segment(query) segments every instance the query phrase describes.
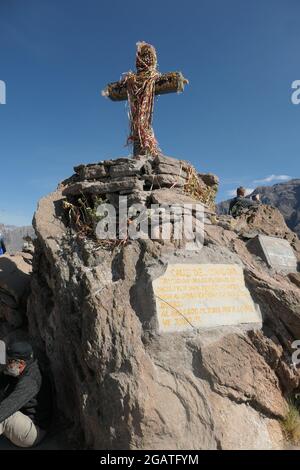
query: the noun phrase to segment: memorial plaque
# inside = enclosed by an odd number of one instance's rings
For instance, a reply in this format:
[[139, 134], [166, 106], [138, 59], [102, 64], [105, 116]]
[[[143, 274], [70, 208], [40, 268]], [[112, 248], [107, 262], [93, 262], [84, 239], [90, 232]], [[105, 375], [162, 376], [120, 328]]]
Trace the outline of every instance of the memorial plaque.
[[287, 240], [279, 238], [262, 235], [258, 235], [251, 244], [259, 244], [258, 249], [260, 249], [261, 253], [256, 253], [259, 255], [266, 261], [269, 266], [280, 271], [291, 272], [297, 272], [297, 259], [292, 248], [290, 244]]
[[202, 328], [251, 323], [257, 323], [261, 325], [262, 321], [259, 306], [254, 303], [244, 281], [243, 267], [235, 264], [169, 264], [165, 274], [153, 281], [153, 288], [156, 301], [156, 308], [160, 332], [176, 332]]
[[0, 365], [6, 364], [6, 346], [4, 342], [0, 340]]

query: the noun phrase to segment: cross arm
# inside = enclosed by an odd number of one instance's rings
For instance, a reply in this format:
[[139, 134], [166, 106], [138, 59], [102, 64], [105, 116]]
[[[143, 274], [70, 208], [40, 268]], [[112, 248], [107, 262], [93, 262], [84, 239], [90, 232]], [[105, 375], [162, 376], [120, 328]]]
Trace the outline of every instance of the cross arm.
[[[155, 87], [155, 95], [168, 94], [166, 93], [183, 92], [185, 84], [190, 83], [185, 78], [181, 72], [169, 72], [162, 75], [157, 79]], [[127, 94], [126, 83], [124, 79], [119, 81], [108, 84], [106, 88], [102, 91], [102, 95], [108, 97], [114, 101], [120, 101], [127, 100]]]

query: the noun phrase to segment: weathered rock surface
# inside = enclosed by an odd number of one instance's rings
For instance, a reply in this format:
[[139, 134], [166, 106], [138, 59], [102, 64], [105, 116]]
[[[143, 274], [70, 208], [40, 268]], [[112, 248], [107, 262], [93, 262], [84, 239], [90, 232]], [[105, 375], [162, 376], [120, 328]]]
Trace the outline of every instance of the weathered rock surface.
[[[286, 397], [299, 388], [299, 371], [291, 366], [292, 341], [300, 337], [300, 288], [289, 278], [273, 271], [247, 249], [246, 231], [275, 230], [291, 238], [295, 252], [299, 256], [298, 246], [282, 219], [276, 219], [275, 228], [265, 222], [266, 213], [257, 215], [249, 221], [241, 219], [239, 227], [222, 226], [215, 222], [205, 225], [205, 245], [201, 251], [188, 254], [166, 241], [137, 240], [108, 249], [70, 230], [63, 206], [64, 196], [70, 194], [67, 188], [75, 183], [73, 178], [60, 186], [58, 190], [40, 201], [34, 220], [37, 237], [28, 310], [29, 332], [49, 359], [55, 381], [58, 406], [69, 422], [72, 436], [77, 446], [96, 449], [260, 449], [281, 448], [283, 438], [279, 422], [287, 410]], [[171, 252], [178, 261], [198, 256], [202, 262], [219, 263], [239, 262], [244, 268], [246, 282], [254, 300], [259, 304], [264, 320], [262, 331], [241, 327], [227, 327], [173, 334], [158, 334], [152, 314], [151, 277], [163, 269]], [[153, 201], [171, 201], [170, 189], [150, 190], [146, 187], [132, 193], [144, 200], [152, 197]], [[77, 176], [89, 180], [91, 175], [107, 178], [112, 185], [115, 179], [100, 170], [80, 167]], [[126, 169], [123, 162], [103, 165], [106, 171], [121, 166], [113, 175], [125, 177]], [[179, 161], [162, 157], [155, 165], [173, 167], [178, 174]], [[174, 202], [184, 203], [187, 196], [176, 187]], [[139, 177], [137, 167], [129, 178]]]
[[30, 274], [32, 270], [32, 254], [28, 253], [19, 252], [13, 255], [6, 254], [0, 257], [0, 322], [6, 322], [11, 326], [16, 327], [20, 327], [23, 323], [26, 317], [26, 304], [30, 289]]
[[183, 193], [191, 189], [196, 192], [194, 198], [208, 205], [214, 209], [215, 198], [218, 187], [218, 179], [215, 175], [197, 173], [195, 169], [186, 161], [160, 155], [154, 158], [147, 158], [144, 156], [140, 156], [132, 158], [121, 158], [114, 160], [108, 160], [97, 163], [85, 165], [79, 165], [74, 168], [75, 174], [70, 178], [62, 183], [63, 191], [63, 196], [72, 196], [82, 194], [105, 195], [109, 199], [112, 194], [127, 194], [152, 191], [152, 190], [164, 188], [174, 188], [178, 189]]
[[35, 238], [35, 234], [32, 226], [17, 227], [15, 226], [7, 226], [0, 223], [0, 231], [4, 237], [7, 250], [11, 254], [21, 251], [24, 243], [24, 238], [29, 237], [33, 239]]
[[76, 182], [65, 189], [63, 193], [66, 196], [72, 196], [77, 195], [81, 193], [86, 194], [102, 194], [111, 193], [123, 191], [137, 191], [143, 189], [143, 183], [135, 177], [127, 178], [123, 178], [114, 180], [109, 182], [96, 181], [98, 182]]

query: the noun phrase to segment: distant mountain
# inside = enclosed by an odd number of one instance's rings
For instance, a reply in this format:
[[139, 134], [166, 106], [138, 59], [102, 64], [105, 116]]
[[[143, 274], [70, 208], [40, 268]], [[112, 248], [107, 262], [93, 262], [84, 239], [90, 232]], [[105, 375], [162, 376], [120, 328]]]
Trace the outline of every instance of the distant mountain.
[[14, 253], [22, 249], [24, 242], [23, 237], [28, 236], [35, 239], [35, 233], [32, 226], [18, 227], [8, 225], [8, 226], [0, 223], [0, 231], [4, 237], [7, 249], [10, 253]]
[[[291, 181], [276, 184], [272, 186], [263, 186], [256, 188], [252, 194], [261, 194], [261, 199], [264, 204], [268, 204], [278, 208], [283, 215], [288, 226], [300, 236], [300, 179], [292, 179]], [[218, 204], [217, 209], [219, 214], [224, 214], [228, 212], [230, 200], [226, 200]]]

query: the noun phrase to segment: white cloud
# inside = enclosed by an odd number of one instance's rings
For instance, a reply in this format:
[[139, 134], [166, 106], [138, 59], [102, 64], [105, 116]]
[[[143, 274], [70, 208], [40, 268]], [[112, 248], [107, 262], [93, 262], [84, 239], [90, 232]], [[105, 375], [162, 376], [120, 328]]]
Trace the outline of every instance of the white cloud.
[[292, 179], [290, 176], [286, 175], [276, 175], [272, 174], [262, 179], [254, 180], [254, 183], [270, 183], [276, 181], [286, 181]]
[[[227, 191], [227, 195], [230, 197], [235, 197], [237, 193], [236, 194], [236, 189], [232, 189]], [[254, 190], [254, 188], [245, 188], [246, 190], [246, 195], [247, 195], [251, 194]]]

